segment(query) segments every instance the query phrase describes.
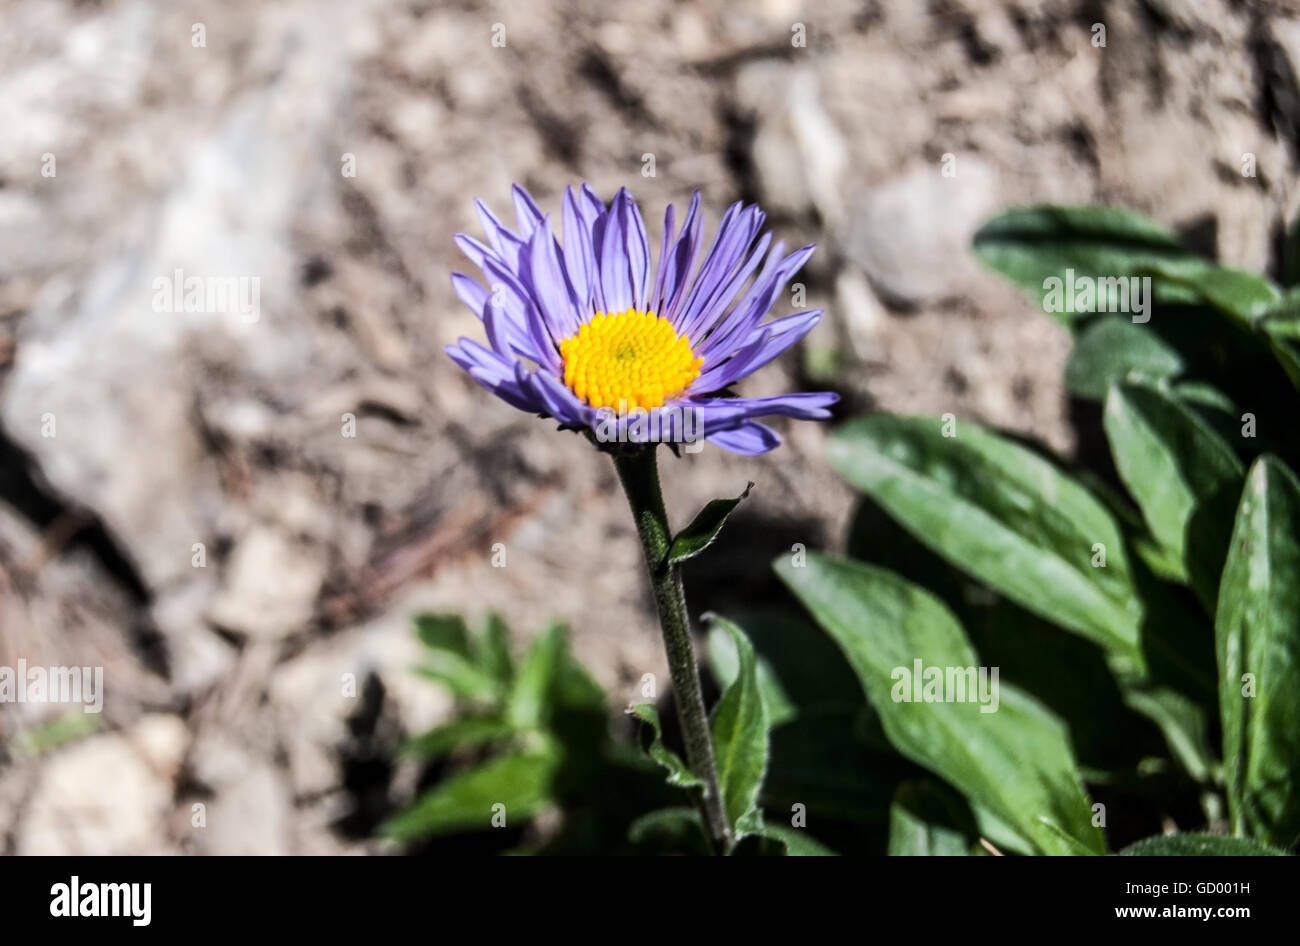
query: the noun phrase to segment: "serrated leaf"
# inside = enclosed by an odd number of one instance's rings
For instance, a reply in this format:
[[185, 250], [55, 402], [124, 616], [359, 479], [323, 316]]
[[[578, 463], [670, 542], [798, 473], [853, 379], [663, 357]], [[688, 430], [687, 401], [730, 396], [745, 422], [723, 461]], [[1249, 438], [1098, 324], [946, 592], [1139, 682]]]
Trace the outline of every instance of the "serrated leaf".
[[503, 804], [506, 827], [521, 826], [551, 803], [551, 784], [557, 765], [557, 756], [552, 748], [539, 751], [503, 756], [457, 774], [423, 795], [411, 806], [381, 826], [380, 835], [402, 841], [472, 830], [491, 830], [493, 816], [502, 810], [493, 807]]
[[653, 705], [648, 703], [632, 705], [630, 712], [648, 726], [651, 734], [650, 741], [642, 740], [647, 755], [667, 773], [668, 784], [684, 788], [698, 788], [703, 786], [703, 781], [691, 771], [678, 755], [665, 746], [662, 739], [662, 732], [657, 711]]
[[738, 656], [738, 673], [719, 700], [712, 714], [711, 733], [720, 788], [725, 811], [737, 838], [757, 831], [762, 822], [756, 819], [758, 798], [768, 763], [770, 726], [767, 707], [759, 687], [756, 658], [748, 637], [732, 622], [713, 615], [713, 622], [727, 632], [733, 640]]
[[810, 554], [802, 568], [782, 558], [775, 563], [776, 572], [844, 651], [894, 746], [906, 757], [934, 772], [1018, 831], [1046, 853], [1069, 853], [1058, 837], [1038, 820], [1045, 817], [1095, 854], [1105, 851], [1101, 835], [1091, 824], [1090, 807], [1062, 724], [1039, 704], [1005, 681], [999, 685], [997, 711], [980, 712], [991, 704], [975, 700], [920, 702], [895, 698], [899, 668], [911, 670], [918, 659], [928, 668], [979, 668], [979, 663], [959, 623], [942, 603], [927, 592], [886, 571], [845, 560]]
[[1221, 586], [1215, 624], [1225, 771], [1230, 815], [1234, 832], [1288, 848], [1300, 840], [1300, 698], [1300, 549], [1300, 481], [1277, 459], [1266, 455], [1255, 462], [1248, 474], [1237, 513]]
[[[1111, 513], [1088, 490], [1029, 449], [962, 421], [955, 437], [944, 437], [940, 419], [879, 414], [848, 423], [833, 434], [827, 453], [837, 472], [870, 496], [927, 547], [1027, 609], [1099, 644], [1113, 657], [1138, 670], [1146, 665], [1139, 645], [1141, 612], [1120, 529]], [[1105, 567], [1092, 567], [1097, 545], [1105, 547]]]
[[708, 502], [691, 523], [674, 537], [666, 557], [666, 566], [678, 565], [698, 555], [716, 540], [731, 513], [749, 494], [754, 484], [750, 482], [740, 496], [733, 499], [716, 499]]
[[1137, 842], [1118, 852], [1122, 856], [1286, 856], [1284, 851], [1246, 839], [1198, 833], [1186, 833], [1173, 835], [1152, 837]]
[[1209, 611], [1213, 612], [1232, 521], [1233, 508], [1245, 470], [1231, 448], [1191, 410], [1158, 388], [1134, 384], [1113, 385], [1106, 397], [1103, 422], [1118, 473], [1140, 507], [1151, 534], [1180, 568], [1180, 579], [1189, 582]]

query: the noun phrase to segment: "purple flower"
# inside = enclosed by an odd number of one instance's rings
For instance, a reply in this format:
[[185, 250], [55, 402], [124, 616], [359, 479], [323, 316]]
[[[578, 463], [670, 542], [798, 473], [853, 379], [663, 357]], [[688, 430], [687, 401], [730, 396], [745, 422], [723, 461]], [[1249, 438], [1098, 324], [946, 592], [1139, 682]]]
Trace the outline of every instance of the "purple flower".
[[446, 350], [477, 382], [516, 408], [556, 419], [563, 427], [589, 430], [598, 441], [693, 442], [702, 437], [738, 454], [759, 454], [778, 446], [780, 437], [756, 418], [776, 416], [823, 420], [839, 397], [832, 393], [799, 393], [760, 398], [737, 397], [727, 389], [792, 347], [820, 320], [820, 308], [764, 321], [791, 277], [813, 253], [811, 244], [785, 256], [783, 245], [760, 233], [765, 217], [758, 207], [734, 203], [723, 216], [712, 245], [704, 249], [699, 192], [693, 196], [680, 232], [676, 234], [674, 207], [667, 207], [658, 266], [653, 266], [645, 226], [633, 197], [621, 188], [608, 208], [585, 183], [580, 190], [566, 189], [558, 243], [549, 219], [522, 187], [512, 188], [518, 228], [510, 231], [480, 200], [475, 202], [489, 243], [460, 234], [456, 244], [483, 273], [488, 288], [461, 272], [451, 276], [456, 295], [484, 322], [488, 346], [464, 337]]

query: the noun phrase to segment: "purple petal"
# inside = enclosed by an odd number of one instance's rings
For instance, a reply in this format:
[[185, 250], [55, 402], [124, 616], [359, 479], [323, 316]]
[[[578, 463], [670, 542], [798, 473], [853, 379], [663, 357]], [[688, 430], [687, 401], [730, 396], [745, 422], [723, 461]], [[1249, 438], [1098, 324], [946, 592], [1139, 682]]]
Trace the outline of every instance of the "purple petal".
[[735, 204], [724, 218], [714, 242], [702, 265], [698, 276], [677, 323], [679, 332], [692, 337], [709, 313], [710, 303], [715, 300], [718, 289], [744, 260], [749, 249], [762, 226], [764, 215], [757, 207]]
[[450, 345], [445, 348], [446, 353], [479, 384], [517, 409], [533, 412], [539, 411], [539, 403], [520, 388], [509, 365], [493, 353], [479, 346], [471, 340], [462, 338], [459, 345]]
[[662, 295], [665, 277], [674, 241], [675, 215], [675, 207], [670, 204], [666, 207], [659, 260], [652, 291], [649, 300], [651, 310], [657, 313]]
[[545, 406], [547, 413], [562, 423], [577, 426], [590, 426], [594, 418], [594, 409], [582, 402], [560, 381], [554, 376], [543, 370], [538, 370], [527, 376], [526, 384], [530, 392], [538, 398]]
[[702, 219], [699, 213], [701, 198], [700, 192], [696, 191], [693, 196], [677, 243], [669, 259], [669, 269], [665, 277], [657, 314], [677, 325], [681, 302], [690, 283], [690, 277], [701, 242], [702, 230]]
[[780, 445], [782, 439], [772, 429], [751, 420], [732, 429], [706, 435], [707, 440], [732, 452], [743, 455], [758, 455], [769, 451]]
[[[783, 259], [779, 257], [784, 245], [778, 244], [769, 258], [769, 262], [733, 310], [696, 349], [696, 354], [706, 357], [706, 364], [711, 364], [713, 355], [723, 356], [754, 341], [753, 333], [784, 290], [787, 282], [802, 266], [811, 255], [815, 247], [808, 244]], [[770, 265], [774, 259], [778, 261], [775, 266]]]
[[621, 188], [615, 202], [620, 208], [625, 244], [625, 254], [628, 262], [633, 300], [632, 304], [637, 310], [645, 311], [648, 307], [651, 260], [647, 234], [643, 218], [635, 200], [626, 188]]
[[481, 320], [483, 316], [483, 311], [489, 297], [488, 291], [475, 280], [464, 273], [454, 272], [451, 278], [454, 291], [460, 300]]
[[730, 358], [705, 371], [692, 385], [692, 392], [707, 392], [722, 389], [764, 366], [797, 342], [817, 324], [823, 311], [819, 309], [787, 316], [767, 324], [758, 329], [756, 338]]
[[485, 231], [495, 251], [503, 260], [517, 265], [520, 251], [524, 245], [521, 239], [505, 227], [492, 213], [481, 200], [475, 200], [475, 206]]
[[578, 330], [578, 319], [574, 313], [568, 283], [559, 262], [556, 245], [547, 217], [534, 230], [525, 255], [525, 282], [532, 290], [535, 301], [550, 329], [552, 337], [557, 341], [567, 338]]
[[580, 206], [572, 188], [566, 188], [562, 215], [563, 259], [575, 296], [575, 301], [579, 308], [579, 319], [584, 321], [590, 309], [592, 301], [592, 290], [597, 271], [591, 243], [591, 227]]
[[516, 183], [512, 188], [512, 196], [516, 212], [520, 235], [525, 239], [531, 236], [534, 229], [543, 222], [544, 216], [537, 204], [528, 192]]

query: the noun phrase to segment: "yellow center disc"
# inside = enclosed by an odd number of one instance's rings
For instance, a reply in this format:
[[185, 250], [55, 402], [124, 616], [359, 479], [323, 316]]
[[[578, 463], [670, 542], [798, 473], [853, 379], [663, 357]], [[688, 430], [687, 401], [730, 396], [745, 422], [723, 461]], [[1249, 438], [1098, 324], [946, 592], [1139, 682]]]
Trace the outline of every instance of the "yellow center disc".
[[687, 338], [678, 336], [670, 322], [652, 313], [630, 309], [625, 312], [610, 314], [598, 313], [575, 334], [560, 342], [560, 352], [564, 362], [564, 382], [578, 397], [593, 407], [625, 408], [655, 408], [684, 391], [700, 375], [703, 359], [695, 357]]

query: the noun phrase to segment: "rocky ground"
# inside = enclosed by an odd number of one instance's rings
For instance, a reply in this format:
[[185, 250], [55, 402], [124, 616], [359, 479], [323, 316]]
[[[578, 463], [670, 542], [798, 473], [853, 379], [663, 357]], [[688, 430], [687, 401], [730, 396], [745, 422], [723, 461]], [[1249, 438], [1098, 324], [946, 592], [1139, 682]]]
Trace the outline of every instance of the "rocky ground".
[[[450, 291], [455, 231], [477, 231], [471, 198], [505, 209], [515, 180], [556, 211], [564, 185], [586, 179], [605, 195], [629, 184], [655, 227], [663, 204], [701, 190], [712, 220], [735, 198], [762, 201], [780, 238], [821, 245], [803, 280], [828, 317], [801, 351], [746, 385], [745, 394], [773, 393], [836, 368], [850, 408], [957, 414], [1034, 436], [1067, 453], [1074, 443], [1059, 379], [1069, 340], [1022, 296], [970, 262], [970, 233], [1001, 206], [1034, 200], [1119, 202], [1139, 208], [1235, 265], [1266, 268], [1293, 200], [1300, 131], [1300, 12], [1278, 4], [1175, 0], [858, 0], [606, 4], [593, 2], [191, 2], [6, 0], [0, 45], [0, 665], [103, 665], [107, 692], [103, 717], [52, 716], [47, 705], [0, 705], [0, 851], [7, 853], [314, 853], [382, 851], [349, 816], [411, 790], [380, 761], [398, 733], [426, 727], [448, 711], [444, 696], [414, 676], [410, 615], [423, 608], [505, 613], [521, 644], [552, 616], [569, 622], [577, 652], [621, 701], [644, 672], [664, 672], [633, 533], [607, 461], [581, 441], [489, 398], [442, 355], [443, 344], [481, 329]], [[763, 563], [793, 542], [838, 543], [851, 498], [822, 461], [823, 428], [783, 428], [788, 446], [761, 459], [732, 458], [713, 448], [667, 466], [671, 511], [680, 521], [707, 499], [757, 482], [743, 521], [753, 565], [739, 561], [699, 595], [724, 602], [762, 579]], [[179, 270], [259, 276], [259, 319], [154, 311], [151, 282]], [[358, 697], [344, 695], [346, 674], [362, 681]], [[1243, 154], [1255, 156], [1257, 176], [1242, 176]]]

